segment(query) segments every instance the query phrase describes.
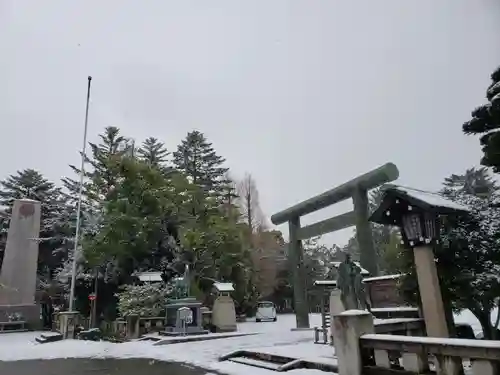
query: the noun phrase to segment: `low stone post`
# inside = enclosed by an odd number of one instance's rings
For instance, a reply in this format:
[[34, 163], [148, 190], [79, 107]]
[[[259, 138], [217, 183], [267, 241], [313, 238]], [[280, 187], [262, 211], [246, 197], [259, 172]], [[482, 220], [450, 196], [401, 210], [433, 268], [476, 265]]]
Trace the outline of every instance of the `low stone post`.
[[61, 312], [58, 314], [59, 324], [60, 333], [63, 335], [63, 339], [74, 339], [75, 337], [76, 328], [78, 323], [78, 319], [79, 313], [72, 311], [65, 312]]
[[348, 310], [333, 317], [334, 330], [333, 331], [335, 352], [338, 364], [338, 375], [362, 375], [362, 355], [359, 343], [359, 338], [365, 334], [371, 334], [375, 332], [374, 328], [373, 317], [370, 312], [359, 310]]
[[126, 318], [126, 335], [127, 339], [138, 339], [140, 336], [140, 317], [137, 315], [128, 315]]

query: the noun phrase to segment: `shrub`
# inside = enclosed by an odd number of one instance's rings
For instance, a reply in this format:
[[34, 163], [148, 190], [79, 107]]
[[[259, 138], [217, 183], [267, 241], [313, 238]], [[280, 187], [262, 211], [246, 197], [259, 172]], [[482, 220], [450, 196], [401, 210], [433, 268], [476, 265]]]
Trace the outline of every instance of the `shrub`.
[[124, 286], [122, 292], [117, 293], [118, 301], [118, 309], [121, 316], [125, 317], [129, 315], [138, 315], [142, 317], [148, 317], [157, 316], [165, 309], [166, 301], [172, 289], [161, 284], [150, 284], [140, 286], [128, 285]]

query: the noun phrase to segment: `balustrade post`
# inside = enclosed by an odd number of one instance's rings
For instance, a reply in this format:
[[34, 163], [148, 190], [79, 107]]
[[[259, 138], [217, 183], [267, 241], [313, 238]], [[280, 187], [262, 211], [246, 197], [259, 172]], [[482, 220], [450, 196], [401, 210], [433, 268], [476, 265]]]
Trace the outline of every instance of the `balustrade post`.
[[495, 370], [495, 366], [494, 363], [488, 360], [473, 360], [471, 361], [472, 373], [474, 375], [494, 375], [496, 374]]
[[338, 364], [338, 375], [362, 375], [363, 366], [362, 353], [359, 343], [360, 337], [365, 334], [371, 334], [375, 332], [374, 328], [373, 317], [369, 312], [360, 310], [349, 310], [334, 316], [332, 323], [334, 326], [333, 332], [335, 352]]

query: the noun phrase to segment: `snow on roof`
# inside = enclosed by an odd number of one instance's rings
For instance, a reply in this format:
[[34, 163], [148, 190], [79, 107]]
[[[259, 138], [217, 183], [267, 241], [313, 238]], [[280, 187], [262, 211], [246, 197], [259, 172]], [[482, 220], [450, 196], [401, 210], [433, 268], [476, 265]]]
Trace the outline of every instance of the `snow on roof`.
[[314, 283], [314, 285], [321, 285], [326, 286], [330, 285], [332, 286], [336, 286], [337, 282], [334, 280], [315, 280]]
[[417, 312], [419, 311], [418, 308], [409, 306], [397, 306], [399, 307], [394, 307], [376, 308], [372, 308], [371, 311], [374, 312], [395, 312], [399, 311], [412, 312]]
[[435, 193], [402, 186], [398, 185], [391, 185], [386, 186], [388, 190], [393, 189], [397, 191], [407, 195], [412, 198], [427, 204], [434, 207], [438, 207], [447, 208], [459, 211], [464, 211], [466, 212], [471, 211], [469, 207], [456, 203], [446, 198], [439, 194]]
[[366, 278], [362, 281], [367, 282], [380, 281], [387, 280], [391, 280], [398, 279], [403, 275], [399, 274], [395, 274], [391, 275], [387, 275], [372, 277]]
[[161, 276], [161, 272], [138, 272], [134, 275], [138, 277], [140, 281], [145, 282], [160, 282], [163, 280]]
[[352, 310], [348, 310], [341, 313], [338, 315], [347, 316], [353, 316], [366, 315], [370, 315], [371, 313], [365, 310], [361, 310], [353, 309]]
[[[361, 270], [361, 274], [364, 275], [369, 275], [369, 271], [368, 271], [362, 267], [361, 266], [359, 262], [355, 261], [354, 260], [354, 264], [360, 268]], [[333, 264], [336, 268], [340, 267], [338, 266], [343, 262], [332, 262], [332, 266]]]
[[23, 198], [19, 199], [19, 201], [29, 203], [39, 203], [40, 201], [35, 200], [27, 198]]
[[235, 290], [233, 284], [231, 283], [226, 283], [216, 282], [212, 285], [220, 292], [231, 292]]

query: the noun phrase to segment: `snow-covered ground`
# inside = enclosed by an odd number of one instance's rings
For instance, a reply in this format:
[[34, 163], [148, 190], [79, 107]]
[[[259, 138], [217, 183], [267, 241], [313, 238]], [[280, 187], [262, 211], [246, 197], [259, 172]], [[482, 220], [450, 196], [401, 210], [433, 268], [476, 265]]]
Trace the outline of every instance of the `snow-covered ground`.
[[[238, 332], [258, 332], [262, 334], [198, 342], [183, 343], [161, 346], [153, 346], [151, 341], [137, 341], [119, 344], [104, 342], [97, 342], [69, 340], [46, 344], [37, 344], [34, 339], [38, 334], [34, 332], [5, 334], [0, 335], [0, 360], [7, 361], [30, 359], [77, 358], [147, 358], [168, 361], [184, 362], [199, 366], [207, 369], [235, 375], [251, 373], [257, 375], [270, 375], [272, 371], [252, 367], [251, 369], [244, 365], [230, 362], [218, 362], [218, 357], [235, 350], [248, 348], [257, 349], [262, 351], [285, 352], [291, 356], [314, 358], [316, 353], [319, 360], [324, 359], [333, 354], [333, 347], [313, 344], [313, 331], [291, 331], [295, 326], [295, 315], [280, 315], [277, 322], [262, 323], [248, 322], [238, 324]], [[456, 323], [469, 323], [477, 334], [481, 331], [479, 323], [470, 312], [466, 311], [455, 317]], [[296, 375], [300, 373], [304, 375], [325, 374], [316, 370], [298, 370], [290, 372]], [[311, 326], [320, 326], [321, 319], [319, 314], [311, 314], [310, 318]]]
[[[78, 358], [101, 358], [105, 357], [120, 358], [147, 358], [168, 361], [185, 362], [204, 368], [230, 374], [243, 374], [268, 375], [275, 372], [229, 362], [218, 362], [218, 357], [238, 349], [251, 348], [263, 348], [281, 345], [289, 345], [291, 356], [304, 354], [302, 353], [293, 353], [294, 344], [303, 343], [310, 343], [311, 347], [319, 347], [313, 344], [313, 331], [290, 331], [295, 325], [295, 315], [280, 315], [277, 322], [262, 323], [248, 322], [238, 324], [238, 332], [258, 332], [262, 334], [255, 335], [207, 341], [184, 343], [161, 346], [153, 346], [151, 341], [137, 341], [119, 344], [100, 342], [69, 340], [45, 344], [37, 344], [34, 339], [38, 334], [34, 332], [5, 334], [0, 335], [0, 360], [9, 361], [29, 359]], [[311, 326], [319, 326], [321, 320], [319, 315], [311, 314]], [[309, 375], [324, 373], [316, 370], [300, 370], [300, 374]], [[298, 373], [292, 370], [292, 375]]]

